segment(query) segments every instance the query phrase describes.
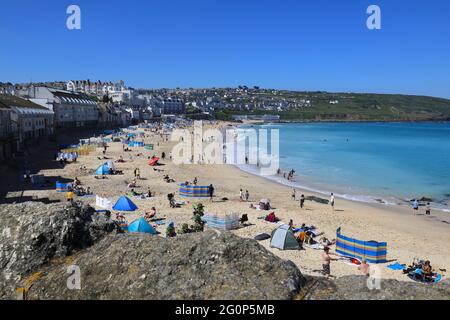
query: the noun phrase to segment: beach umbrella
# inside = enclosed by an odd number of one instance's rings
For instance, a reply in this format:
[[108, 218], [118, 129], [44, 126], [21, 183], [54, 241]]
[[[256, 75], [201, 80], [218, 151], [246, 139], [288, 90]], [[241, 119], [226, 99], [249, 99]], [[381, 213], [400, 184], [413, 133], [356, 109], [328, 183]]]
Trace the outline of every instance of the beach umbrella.
[[149, 165], [151, 166], [155, 166], [157, 165], [160, 158], [158, 157], [154, 157], [149, 161]]

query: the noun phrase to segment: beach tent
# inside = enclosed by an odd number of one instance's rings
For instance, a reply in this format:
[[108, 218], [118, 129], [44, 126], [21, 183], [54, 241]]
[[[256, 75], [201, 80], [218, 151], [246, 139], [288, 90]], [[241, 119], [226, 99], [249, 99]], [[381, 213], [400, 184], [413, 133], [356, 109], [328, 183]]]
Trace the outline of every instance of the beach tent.
[[121, 197], [120, 197], [112, 209], [118, 211], [134, 211], [138, 209], [138, 208], [128, 197], [124, 196], [123, 196]]
[[113, 169], [111, 170], [115, 171], [115, 166], [113, 162], [111, 161], [109, 161], [103, 164], [105, 165], [109, 168], [107, 169]]
[[112, 203], [109, 199], [96, 196], [96, 207], [102, 208], [105, 209], [110, 209], [112, 207]]
[[347, 237], [341, 234], [341, 228], [338, 228], [336, 234], [337, 232], [336, 252], [345, 256], [362, 260], [362, 258], [366, 258], [366, 261], [370, 263], [383, 263], [387, 262], [386, 258], [387, 252], [387, 242], [367, 241], [363, 241]]
[[107, 164], [104, 164], [100, 166], [96, 169], [95, 174], [96, 175], [108, 175], [109, 173], [109, 168]]
[[271, 244], [271, 247], [277, 248], [281, 250], [296, 250], [300, 249], [300, 246], [295, 236], [291, 230], [289, 230], [289, 226], [287, 225], [282, 225], [276, 229], [272, 232], [271, 241], [270, 246]]
[[59, 192], [68, 192], [71, 187], [71, 184], [67, 184], [61, 183], [58, 181], [56, 183], [56, 191]]
[[199, 186], [189, 185], [187, 186], [183, 184], [181, 184], [179, 188], [179, 192], [181, 197], [196, 197], [200, 198], [205, 197], [209, 197], [209, 186]]
[[133, 233], [146, 233], [154, 235], [157, 234], [156, 230], [143, 218], [142, 217], [129, 224], [128, 227], [128, 232]]
[[155, 166], [157, 165], [160, 158], [156, 157], [154, 157], [149, 161], [149, 165], [151, 166]]

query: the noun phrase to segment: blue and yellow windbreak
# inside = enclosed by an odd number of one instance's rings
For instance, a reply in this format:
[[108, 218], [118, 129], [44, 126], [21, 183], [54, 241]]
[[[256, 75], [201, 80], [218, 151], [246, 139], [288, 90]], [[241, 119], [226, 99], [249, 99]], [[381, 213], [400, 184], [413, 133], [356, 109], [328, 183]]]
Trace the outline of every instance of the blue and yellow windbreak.
[[182, 184], [179, 189], [180, 195], [180, 196], [185, 197], [209, 197], [209, 186], [186, 186]]
[[387, 252], [387, 242], [363, 241], [347, 237], [341, 234], [341, 228], [337, 228], [337, 233], [336, 252], [346, 256], [360, 259], [365, 258], [367, 262], [372, 263], [383, 263], [387, 262], [386, 258]]

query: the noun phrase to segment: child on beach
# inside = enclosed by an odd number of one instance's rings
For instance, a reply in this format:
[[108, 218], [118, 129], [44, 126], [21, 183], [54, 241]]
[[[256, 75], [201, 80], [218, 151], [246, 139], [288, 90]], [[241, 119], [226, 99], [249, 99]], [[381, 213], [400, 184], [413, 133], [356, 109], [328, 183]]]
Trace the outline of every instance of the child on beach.
[[430, 215], [431, 213], [431, 207], [429, 201], [426, 206], [426, 215]]

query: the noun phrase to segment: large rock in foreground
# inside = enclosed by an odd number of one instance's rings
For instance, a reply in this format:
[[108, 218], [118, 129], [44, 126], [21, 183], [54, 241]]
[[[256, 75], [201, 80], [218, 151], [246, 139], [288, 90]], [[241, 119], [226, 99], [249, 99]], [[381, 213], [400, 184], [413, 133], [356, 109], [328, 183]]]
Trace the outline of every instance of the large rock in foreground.
[[36, 202], [27, 202], [20, 204], [0, 205], [0, 299], [16, 298], [16, 289], [24, 286], [24, 279], [37, 272], [52, 259], [66, 257], [79, 250], [89, 247], [108, 233], [119, 230], [118, 226], [111, 220], [103, 216], [97, 215], [92, 207], [76, 207], [60, 203], [48, 205]]
[[70, 276], [66, 265], [52, 267], [45, 275], [33, 285], [29, 293], [29, 299], [226, 299], [292, 299], [300, 289], [305, 280], [298, 269], [293, 263], [284, 261], [275, 256], [253, 240], [240, 238], [229, 233], [217, 233], [212, 231], [202, 233], [183, 235], [170, 239], [142, 234], [138, 235], [121, 235], [109, 236], [74, 258], [71, 265], [79, 266], [81, 290], [67, 288], [67, 280]]
[[399, 281], [391, 279], [381, 279], [380, 284], [380, 290], [375, 289], [370, 290], [367, 284], [367, 278], [362, 276], [346, 276], [333, 280], [329, 280], [322, 278], [310, 279], [308, 285], [304, 289], [304, 298], [311, 300], [450, 300], [450, 280], [448, 279], [436, 284], [424, 284], [415, 282]]

